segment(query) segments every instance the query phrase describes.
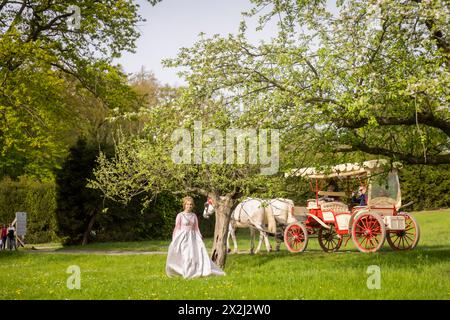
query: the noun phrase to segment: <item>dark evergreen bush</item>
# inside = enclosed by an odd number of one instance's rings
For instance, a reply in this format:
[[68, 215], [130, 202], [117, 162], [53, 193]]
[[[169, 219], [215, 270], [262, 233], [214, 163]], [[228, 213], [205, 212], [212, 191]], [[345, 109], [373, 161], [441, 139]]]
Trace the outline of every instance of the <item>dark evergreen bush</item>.
[[86, 243], [89, 239], [94, 221], [102, 210], [102, 197], [99, 191], [86, 188], [87, 180], [94, 178], [92, 172], [98, 153], [97, 149], [88, 145], [85, 140], [79, 139], [76, 144], [70, 149], [70, 153], [60, 169], [55, 171], [56, 177], [56, 218], [58, 226], [58, 234], [65, 244], [77, 244]]

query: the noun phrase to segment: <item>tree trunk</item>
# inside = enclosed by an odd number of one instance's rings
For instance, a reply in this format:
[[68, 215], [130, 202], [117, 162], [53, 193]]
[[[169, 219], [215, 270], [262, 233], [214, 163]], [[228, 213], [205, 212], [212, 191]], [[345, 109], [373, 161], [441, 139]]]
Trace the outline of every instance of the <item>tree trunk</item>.
[[88, 243], [89, 235], [92, 229], [93, 225], [94, 224], [97, 213], [97, 211], [95, 210], [92, 215], [89, 222], [86, 230], [83, 237], [82, 244], [83, 246], [87, 244]]
[[212, 261], [222, 268], [225, 267], [227, 251], [226, 253], [226, 239], [228, 232], [228, 228], [230, 220], [231, 214], [231, 210], [233, 206], [233, 199], [230, 197], [217, 197], [217, 201], [215, 204], [215, 213], [216, 217], [213, 248]]

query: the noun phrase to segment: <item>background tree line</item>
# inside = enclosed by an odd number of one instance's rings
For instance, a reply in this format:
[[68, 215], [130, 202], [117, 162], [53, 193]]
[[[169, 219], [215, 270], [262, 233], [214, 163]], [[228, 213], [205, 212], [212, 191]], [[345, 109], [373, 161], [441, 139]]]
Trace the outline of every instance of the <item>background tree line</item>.
[[[90, 162], [81, 162], [71, 167], [68, 163], [61, 172], [60, 186], [53, 182], [43, 182], [32, 178], [22, 177], [17, 181], [5, 176], [0, 182], [0, 223], [10, 223], [14, 218], [15, 212], [24, 211], [28, 213], [28, 227], [26, 239], [27, 243], [43, 243], [55, 241], [63, 241], [74, 244], [81, 244], [89, 223], [89, 207], [98, 209], [98, 215], [88, 234], [88, 241], [132, 241], [154, 239], [170, 239], [175, 217], [180, 210], [180, 198], [168, 193], [159, 196], [144, 209], [142, 205], [143, 196], [138, 196], [126, 205], [105, 199], [100, 192], [93, 192], [80, 183], [75, 188], [71, 175], [75, 175], [82, 181], [92, 176], [98, 149], [90, 148], [81, 140], [72, 150], [84, 158], [90, 158]], [[400, 171], [403, 202], [415, 201], [407, 211], [446, 208], [450, 207], [450, 171], [448, 166], [429, 167], [425, 166], [407, 166]], [[309, 190], [308, 182], [303, 180], [286, 182], [286, 196], [294, 200], [297, 205], [305, 205], [306, 200], [315, 196]], [[206, 197], [196, 197], [196, 211], [201, 221], [200, 226], [202, 234], [207, 237], [214, 234], [214, 219], [203, 219], [201, 215]], [[56, 188], [71, 188], [76, 194], [75, 198], [63, 193], [57, 201]], [[84, 201], [81, 207], [80, 200]], [[85, 194], [90, 196], [86, 199]]]

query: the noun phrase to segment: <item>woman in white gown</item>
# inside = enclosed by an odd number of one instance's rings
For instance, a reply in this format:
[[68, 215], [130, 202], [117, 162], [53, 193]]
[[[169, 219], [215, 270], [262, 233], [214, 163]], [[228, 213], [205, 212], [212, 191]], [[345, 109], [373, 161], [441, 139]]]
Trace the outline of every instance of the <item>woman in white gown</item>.
[[209, 257], [200, 232], [198, 226], [197, 216], [192, 211], [195, 203], [191, 197], [185, 197], [183, 200], [184, 211], [177, 215], [175, 227], [173, 232], [172, 241], [169, 247], [166, 265], [166, 274], [170, 277], [180, 274], [184, 278], [193, 278], [212, 275], [226, 275], [218, 266], [213, 263]]

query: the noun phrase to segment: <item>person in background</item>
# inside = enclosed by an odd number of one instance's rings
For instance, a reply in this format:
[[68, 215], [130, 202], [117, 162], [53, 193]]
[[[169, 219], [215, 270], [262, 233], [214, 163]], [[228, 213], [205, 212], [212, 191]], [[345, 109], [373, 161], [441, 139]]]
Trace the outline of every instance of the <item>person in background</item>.
[[365, 186], [364, 185], [360, 185], [358, 191], [358, 192], [356, 195], [353, 191], [352, 196], [352, 204], [358, 206], [367, 206], [367, 197], [366, 192], [367, 190]]
[[[327, 195], [320, 198], [318, 199], [327, 202], [340, 201], [340, 197], [336, 196]], [[339, 191], [336, 182], [333, 181], [328, 185], [327, 192], [337, 192]]]
[[6, 245], [7, 235], [7, 230], [6, 225], [3, 224], [2, 228], [1, 229], [1, 236], [2, 244], [0, 248], [0, 250], [4, 250]]
[[9, 249], [12, 250], [13, 245], [14, 247], [14, 249], [17, 250], [15, 235], [15, 229], [13, 225], [11, 223], [9, 227], [7, 230], [7, 234], [9, 245]]

